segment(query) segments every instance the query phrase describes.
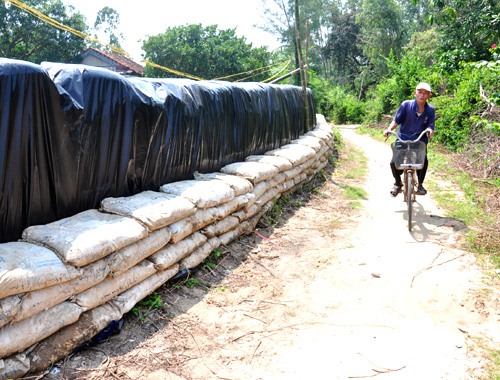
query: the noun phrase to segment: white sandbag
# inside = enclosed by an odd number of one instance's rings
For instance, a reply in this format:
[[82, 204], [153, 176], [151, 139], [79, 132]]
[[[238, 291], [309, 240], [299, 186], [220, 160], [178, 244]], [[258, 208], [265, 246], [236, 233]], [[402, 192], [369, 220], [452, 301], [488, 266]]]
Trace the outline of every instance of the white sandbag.
[[268, 189], [276, 186], [286, 181], [286, 176], [284, 173], [280, 172], [273, 177], [266, 180], [267, 187]]
[[322, 162], [317, 169], [318, 169], [318, 171], [323, 169], [327, 166], [328, 162], [329, 161], [324, 161], [326, 162]]
[[125, 292], [117, 296], [112, 300], [109, 303], [114, 305], [124, 314], [128, 312], [140, 301], [152, 293], [176, 274], [179, 272], [179, 264], [175, 264], [165, 270], [163, 270], [158, 272], [141, 282]]
[[169, 241], [171, 237], [171, 230], [167, 227], [151, 232], [147, 237], [116, 252], [112, 256], [110, 266], [110, 272], [111, 276], [115, 277], [120, 275], [144, 259], [148, 257], [165, 246]]
[[101, 209], [106, 212], [130, 217], [135, 219], [147, 226], [150, 231], [159, 229], [195, 213], [196, 209], [195, 205], [190, 201], [184, 197], [176, 195], [150, 191], [145, 191], [129, 197], [113, 198], [106, 198], [101, 203]]
[[10, 358], [0, 359], [0, 380], [16, 379], [22, 377], [29, 371], [30, 367], [30, 361], [28, 357], [23, 353], [19, 353], [21, 354], [11, 356]]
[[332, 137], [331, 139], [331, 135], [327, 132], [320, 130], [317, 129], [312, 131], [307, 132], [304, 136], [311, 136], [319, 138], [325, 142], [328, 146], [332, 147], [334, 143]]
[[210, 208], [229, 201], [234, 198], [235, 194], [234, 190], [230, 186], [223, 182], [218, 180], [208, 180], [204, 181], [190, 180], [186, 180], [170, 183], [161, 186], [160, 190], [165, 193], [177, 195], [184, 197], [194, 203], [197, 208]]
[[228, 244], [236, 239], [249, 230], [249, 225], [247, 221], [243, 221], [245, 222], [240, 223], [237, 227], [223, 234], [218, 236], [219, 239], [221, 243], [221, 245], [227, 246]]
[[220, 246], [220, 241], [218, 237], [214, 237], [210, 239], [202, 246], [180, 261], [179, 263], [180, 269], [191, 269], [202, 263], [209, 255], [212, 251]]
[[227, 165], [221, 169], [222, 172], [227, 174], [236, 175], [247, 179], [254, 184], [254, 185], [271, 177], [275, 175], [279, 171], [275, 166], [263, 163], [255, 162], [238, 162]]
[[199, 232], [194, 232], [193, 234], [174, 244], [169, 244], [148, 258], [154, 265], [156, 270], [164, 270], [170, 267], [204, 244], [206, 243], [207, 237]]
[[236, 197], [232, 200], [228, 202], [218, 206], [216, 209], [217, 213], [217, 219], [220, 220], [224, 218], [232, 213], [237, 211], [243, 208], [249, 203], [249, 199], [253, 199], [255, 197], [248, 194], [240, 195]]
[[69, 299], [75, 295], [84, 291], [104, 280], [109, 272], [108, 258], [104, 258], [87, 266], [81, 268], [83, 273], [77, 278], [68, 282], [56, 285], [46, 288], [27, 293], [23, 299], [20, 308], [12, 320], [12, 322], [17, 322], [35, 315], [44, 311]]
[[223, 234], [236, 227], [240, 223], [237, 217], [232, 216], [228, 216], [223, 219], [213, 223], [203, 228], [201, 231], [207, 238], [211, 238], [215, 236]]
[[254, 196], [251, 202], [250, 200], [244, 208], [248, 208], [252, 206], [268, 189], [268, 185], [267, 181], [262, 181], [255, 185], [252, 193]]
[[271, 188], [264, 193], [257, 201], [256, 204], [260, 206], [261, 207], [265, 205], [266, 203], [275, 199], [279, 198], [280, 194], [280, 193], [276, 187], [272, 188]]
[[301, 173], [292, 180], [294, 180], [294, 184], [297, 185], [302, 183], [307, 179], [307, 175], [305, 173]]
[[326, 155], [327, 153], [331, 148], [327, 145], [326, 145], [317, 153], [317, 157], [321, 158], [321, 157]]
[[317, 125], [322, 124], [327, 124], [327, 122], [325, 116], [322, 114], [316, 114], [316, 121]]
[[171, 242], [175, 244], [195, 232], [218, 219], [218, 211], [216, 207], [212, 208], [200, 209], [193, 215], [176, 222], [172, 224], [168, 227], [171, 231]]
[[233, 216], [237, 218], [240, 222], [240, 223], [248, 219], [248, 215], [244, 207], [244, 209], [238, 211], [231, 214]]
[[305, 145], [311, 148], [312, 148], [318, 153], [322, 148], [327, 146], [325, 142], [321, 139], [317, 137], [311, 136], [301, 136], [297, 139], [291, 141], [291, 143], [296, 144], [300, 144]]
[[312, 168], [310, 168], [304, 171], [304, 172], [307, 176], [308, 177], [313, 176], [315, 174], [315, 170]]
[[316, 150], [308, 146], [299, 144], [287, 144], [287, 145], [280, 146], [282, 150], [287, 149], [291, 150], [299, 154], [299, 153], [305, 155], [307, 160], [313, 159], [316, 155]]
[[5, 326], [0, 329], [0, 358], [22, 351], [52, 334], [63, 327], [77, 321], [83, 309], [77, 305], [68, 302], [64, 302], [46, 311], [19, 322]]
[[253, 187], [252, 183], [244, 178], [234, 175], [222, 173], [214, 172], [216, 173], [196, 173], [195, 178], [198, 180], [212, 180], [216, 179], [222, 181], [228, 185], [234, 190], [235, 196], [239, 196], [252, 191]]
[[30, 373], [40, 372], [69, 355], [77, 348], [95, 336], [102, 330], [108, 326], [113, 320], [118, 321], [122, 316], [121, 312], [113, 305], [108, 303], [92, 310], [82, 313], [79, 319], [72, 324], [63, 328], [37, 344], [33, 350], [28, 356], [31, 362]]
[[8, 243], [0, 244], [0, 299], [5, 297], [51, 286], [58, 283], [66, 282], [80, 275], [82, 271], [69, 265], [64, 264], [61, 260], [52, 250], [32, 244], [24, 242], [10, 242]]
[[[25, 294], [10, 296], [0, 300], [0, 328], [10, 322], [19, 311], [21, 307], [22, 300]], [[1, 375], [1, 368], [0, 373]]]
[[135, 220], [127, 217], [99, 212], [98, 210], [88, 210], [78, 214], [49, 224], [29, 227], [22, 234], [24, 240], [51, 248], [63, 261], [78, 267], [85, 266], [106, 256], [126, 246], [146, 237], [148, 233], [148, 229]]
[[261, 208], [260, 207], [260, 211], [250, 218], [248, 220], [248, 227], [250, 231], [254, 230], [257, 224], [264, 214], [274, 206], [274, 202], [270, 201]]
[[303, 168], [303, 167], [299, 165], [290, 170], [288, 170], [282, 173], [286, 176], [286, 179], [287, 181], [294, 178], [302, 172]]
[[[260, 205], [256, 203], [249, 207], [244, 209], [245, 211], [246, 219], [253, 217], [255, 214], [259, 213], [261, 209], [261, 205]], [[235, 216], [237, 215], [232, 214]]]
[[300, 150], [302, 149], [279, 148], [279, 149], [272, 150], [265, 153], [265, 155], [283, 157], [289, 160], [295, 168], [298, 164], [299, 165], [308, 160], [308, 157], [305, 151]]
[[293, 168], [292, 163], [287, 159], [283, 157], [274, 156], [266, 155], [252, 155], [245, 158], [245, 162], [254, 162], [263, 163], [275, 166], [280, 172], [283, 171], [288, 170]]
[[117, 295], [129, 289], [133, 286], [155, 273], [155, 269], [153, 264], [147, 260], [144, 260], [121, 275], [113, 278], [109, 277], [93, 287], [77, 295], [73, 301], [74, 302], [85, 310], [88, 310], [94, 308], [107, 302]]

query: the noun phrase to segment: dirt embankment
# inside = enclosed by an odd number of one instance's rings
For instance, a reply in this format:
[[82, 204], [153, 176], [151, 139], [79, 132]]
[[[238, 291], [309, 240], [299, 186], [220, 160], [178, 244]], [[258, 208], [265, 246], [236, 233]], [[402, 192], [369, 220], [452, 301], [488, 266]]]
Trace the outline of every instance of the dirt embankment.
[[[393, 182], [389, 168], [390, 150], [387, 145], [356, 134], [351, 127], [341, 130], [347, 144], [336, 167], [329, 166], [323, 184], [313, 183], [309, 190], [292, 196], [280, 223], [272, 230], [264, 220], [259, 229], [229, 246], [215, 263], [215, 269], [207, 267], [193, 274], [193, 280], [180, 286], [163, 286], [158, 292], [167, 304], [144, 315], [144, 324], [132, 314], [126, 316], [122, 332], [97, 346], [74, 354], [45, 375], [44, 379], [204, 379], [258, 380], [349, 379], [375, 377], [386, 379], [477, 379], [486, 372], [486, 362], [474, 336], [497, 348], [500, 343], [498, 292], [483, 282], [482, 270], [475, 265], [472, 255], [457, 248], [455, 243], [463, 225], [455, 220], [444, 217], [432, 200], [432, 194], [418, 198], [413, 233], [407, 231], [405, 206], [401, 196], [393, 200], [388, 194]], [[368, 160], [369, 175], [362, 179], [352, 178], [350, 170], [355, 164], [347, 158], [351, 149], [361, 150]], [[368, 196], [358, 204], [344, 197], [348, 185], [365, 188]]]

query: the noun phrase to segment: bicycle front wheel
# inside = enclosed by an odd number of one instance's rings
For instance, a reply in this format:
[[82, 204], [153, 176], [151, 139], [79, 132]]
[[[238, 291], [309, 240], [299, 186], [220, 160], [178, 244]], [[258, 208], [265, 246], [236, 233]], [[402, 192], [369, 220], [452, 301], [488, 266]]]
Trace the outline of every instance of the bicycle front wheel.
[[413, 191], [413, 173], [409, 172], [407, 176], [407, 204], [408, 224], [408, 231], [410, 231], [411, 233], [412, 227], [412, 217]]

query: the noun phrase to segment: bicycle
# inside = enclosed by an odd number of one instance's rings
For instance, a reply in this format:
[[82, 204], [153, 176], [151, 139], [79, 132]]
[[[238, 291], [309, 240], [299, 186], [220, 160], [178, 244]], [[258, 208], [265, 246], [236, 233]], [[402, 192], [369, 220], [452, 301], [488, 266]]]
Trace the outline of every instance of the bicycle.
[[416, 201], [416, 192], [418, 184], [417, 171], [423, 168], [426, 155], [426, 144], [420, 140], [424, 134], [429, 133], [430, 129], [424, 130], [416, 140], [402, 140], [397, 133], [390, 131], [386, 139], [386, 142], [391, 133], [392, 134], [396, 135], [396, 140], [391, 145], [393, 156], [393, 160], [397, 170], [403, 170], [404, 175], [403, 182], [403, 192], [404, 200], [407, 204], [408, 224], [408, 231], [411, 232], [412, 226], [413, 203]]

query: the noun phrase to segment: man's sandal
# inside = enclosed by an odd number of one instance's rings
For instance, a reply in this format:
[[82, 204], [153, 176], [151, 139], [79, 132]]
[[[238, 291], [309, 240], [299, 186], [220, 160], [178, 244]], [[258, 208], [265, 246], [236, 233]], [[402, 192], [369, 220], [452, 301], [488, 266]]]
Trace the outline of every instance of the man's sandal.
[[419, 195], [425, 195], [427, 194], [427, 190], [421, 185], [418, 185], [417, 191], [416, 194]]
[[396, 197], [398, 194], [402, 192], [402, 185], [400, 186], [394, 185], [394, 186], [390, 192], [390, 194], [392, 197]]

